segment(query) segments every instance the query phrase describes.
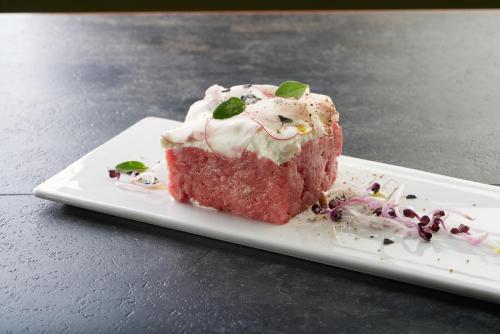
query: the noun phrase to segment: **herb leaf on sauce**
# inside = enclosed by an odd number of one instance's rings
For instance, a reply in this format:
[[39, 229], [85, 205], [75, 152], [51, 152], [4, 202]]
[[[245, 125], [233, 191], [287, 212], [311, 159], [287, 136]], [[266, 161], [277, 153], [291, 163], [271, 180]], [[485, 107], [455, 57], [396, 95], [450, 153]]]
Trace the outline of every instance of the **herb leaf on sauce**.
[[275, 96], [287, 98], [289, 97], [298, 99], [302, 96], [308, 87], [308, 85], [295, 81], [284, 81], [278, 88], [275, 93]]
[[235, 97], [231, 97], [231, 98], [223, 102], [217, 106], [213, 113], [213, 119], [225, 119], [230, 118], [239, 114], [244, 111], [246, 105], [244, 101], [239, 98]]
[[119, 164], [115, 166], [115, 169], [121, 173], [128, 173], [137, 172], [141, 173], [146, 171], [149, 167], [147, 166], [143, 163], [139, 161], [127, 161]]

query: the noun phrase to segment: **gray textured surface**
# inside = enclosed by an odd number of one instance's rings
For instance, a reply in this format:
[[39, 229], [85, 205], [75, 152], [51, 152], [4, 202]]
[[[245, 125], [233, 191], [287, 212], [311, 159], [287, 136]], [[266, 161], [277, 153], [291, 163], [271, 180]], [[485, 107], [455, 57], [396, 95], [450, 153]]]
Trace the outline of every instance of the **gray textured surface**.
[[0, 15], [0, 153], [4, 166], [0, 183], [0, 325], [1, 331], [138, 332], [145, 330], [181, 332], [293, 332], [297, 331], [386, 332], [499, 332], [500, 312], [496, 305], [394, 282], [81, 210], [20, 195], [114, 135], [145, 116], [158, 116], [182, 120], [186, 108], [214, 81], [227, 86], [243, 82], [279, 83], [287, 78], [308, 82], [316, 90], [333, 96], [342, 117], [346, 154], [488, 183], [499, 183], [500, 103], [500, 13], [382, 13], [306, 15], [184, 15], [156, 16]]

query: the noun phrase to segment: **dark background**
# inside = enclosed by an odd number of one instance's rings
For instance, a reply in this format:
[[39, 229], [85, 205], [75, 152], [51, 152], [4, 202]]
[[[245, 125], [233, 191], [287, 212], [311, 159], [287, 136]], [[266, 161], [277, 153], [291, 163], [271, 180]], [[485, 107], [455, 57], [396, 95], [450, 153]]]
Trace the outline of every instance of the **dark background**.
[[176, 1], [154, 0], [145, 1], [117, 0], [97, 1], [99, 0], [79, 1], [52, 0], [42, 1], [16, 1], [0, 0], [0, 11], [7, 12], [75, 12], [118, 11], [173, 11], [228, 10], [310, 10], [333, 9], [428, 9], [451, 8], [499, 8], [500, 1], [484, 0], [475, 1], [467, 0], [450, 1], [446, 0], [409, 0], [405, 1], [397, 0], [381, 0], [377, 1], [357, 0], [339, 0], [331, 1], [317, 0], [299, 1], [259, 0], [245, 1], [223, 0], [211, 1], [189, 0]]
[[[345, 136], [344, 154], [486, 183], [500, 183], [499, 155], [500, 139], [500, 10], [460, 11], [333, 12], [321, 14], [295, 13], [240, 14], [96, 15], [0, 15], [0, 155], [3, 163], [0, 193], [0, 332], [79, 333], [207, 332], [300, 333], [424, 333], [429, 334], [500, 333], [500, 309], [498, 305], [201, 237], [42, 200], [31, 196], [33, 187], [142, 118], [149, 115], [182, 120], [187, 109], [212, 82], [229, 85], [250, 81], [278, 83], [290, 79], [312, 83], [315, 90], [332, 96], [339, 109]], [[85, 3], [61, 5], [57, 10], [84, 10]], [[108, 10], [125, 11], [128, 2], [115, 2]], [[148, 2], [128, 9], [160, 10]], [[29, 8], [21, 11], [49, 10], [47, 2]], [[89, 3], [87, 11], [103, 10], [105, 5]], [[273, 9], [256, 0], [244, 5]], [[30, 5], [11, 1], [10, 8]], [[313, 9], [315, 2], [304, 1], [304, 7]], [[187, 0], [175, 4], [188, 7], [191, 2]]]

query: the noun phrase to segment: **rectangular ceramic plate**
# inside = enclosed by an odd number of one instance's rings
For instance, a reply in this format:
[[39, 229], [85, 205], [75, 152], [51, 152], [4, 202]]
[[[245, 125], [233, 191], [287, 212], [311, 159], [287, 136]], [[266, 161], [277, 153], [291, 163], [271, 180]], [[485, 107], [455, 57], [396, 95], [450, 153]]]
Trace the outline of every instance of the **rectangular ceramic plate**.
[[[80, 159], [36, 188], [33, 193], [39, 197], [100, 212], [231, 242], [335, 266], [500, 303], [500, 255], [487, 247], [474, 247], [461, 240], [454, 240], [444, 233], [437, 233], [429, 243], [416, 238], [406, 238], [389, 230], [364, 230], [342, 225], [335, 230], [331, 221], [312, 221], [312, 213], [306, 212], [295, 218], [287, 224], [279, 226], [246, 219], [202, 207], [175, 202], [165, 189], [145, 194], [118, 189], [107, 175], [106, 169], [126, 160], [141, 160], [151, 165], [162, 159], [164, 154], [159, 145], [160, 134], [167, 129], [179, 126], [179, 122], [157, 118], [145, 118]], [[391, 178], [406, 185], [406, 194], [416, 194], [418, 199], [405, 203], [421, 210], [430, 208], [429, 200], [435, 206], [459, 208], [478, 219], [466, 222], [469, 226], [489, 232], [491, 240], [500, 241], [500, 189], [491, 186], [395, 166], [343, 156], [339, 159], [339, 178], [335, 186], [365, 186], [376, 177], [383, 183]], [[457, 225], [464, 222], [463, 218], [455, 217], [456, 222], [448, 220], [448, 225]], [[390, 236], [396, 243], [384, 246], [382, 240]]]

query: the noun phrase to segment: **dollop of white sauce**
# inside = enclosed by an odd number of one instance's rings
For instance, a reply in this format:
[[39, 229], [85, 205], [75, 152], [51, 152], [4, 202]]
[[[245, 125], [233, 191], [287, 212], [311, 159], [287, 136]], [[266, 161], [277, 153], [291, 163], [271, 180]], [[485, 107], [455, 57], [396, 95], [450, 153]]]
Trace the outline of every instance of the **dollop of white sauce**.
[[[309, 140], [325, 135], [331, 135], [333, 123], [338, 121], [338, 114], [331, 98], [325, 95], [311, 93], [308, 88], [300, 99], [276, 97], [275, 92], [278, 86], [268, 85], [242, 85], [234, 86], [228, 89], [218, 85], [214, 85], [208, 88], [203, 99], [196, 102], [190, 107], [183, 125], [178, 128], [164, 132], [161, 139], [162, 146], [166, 148], [183, 147], [195, 147], [218, 153], [231, 158], [239, 157], [245, 150], [253, 152], [259, 157], [266, 157], [279, 165], [300, 154], [302, 145]], [[238, 115], [223, 120], [213, 119], [212, 115], [217, 106], [232, 97], [241, 98], [246, 104], [245, 110]]]

